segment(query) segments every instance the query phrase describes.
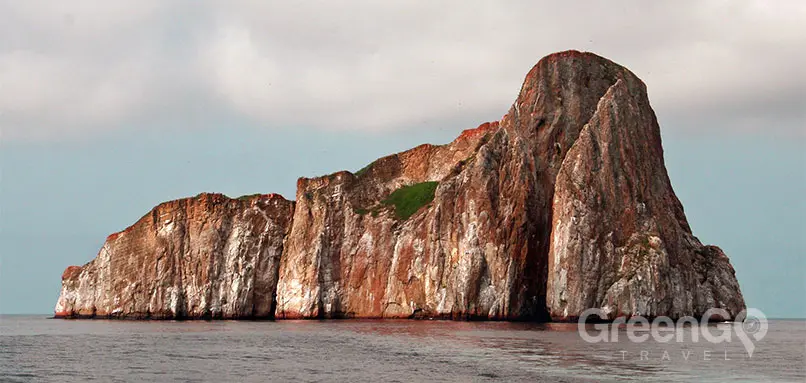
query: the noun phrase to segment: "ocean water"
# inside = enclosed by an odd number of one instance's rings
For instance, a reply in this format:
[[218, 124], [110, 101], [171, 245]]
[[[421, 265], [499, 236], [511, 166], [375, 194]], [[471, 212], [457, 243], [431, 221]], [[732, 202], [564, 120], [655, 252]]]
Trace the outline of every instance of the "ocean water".
[[[806, 321], [770, 321], [766, 336], [756, 343], [752, 357], [748, 357], [745, 347], [735, 337], [731, 343], [712, 344], [704, 340], [664, 343], [649, 340], [642, 343], [629, 342], [622, 329], [617, 343], [586, 343], [578, 332], [576, 324], [551, 324], [393, 320], [375, 321], [356, 320], [251, 322], [247, 321], [156, 321], [58, 320], [40, 316], [0, 316], [0, 381], [5, 382], [122, 382], [135, 381], [162, 382], [367, 381], [403, 382], [416, 381], [517, 381], [578, 382], [599, 381], [806, 382]], [[695, 327], [677, 330], [687, 332], [700, 330]]]

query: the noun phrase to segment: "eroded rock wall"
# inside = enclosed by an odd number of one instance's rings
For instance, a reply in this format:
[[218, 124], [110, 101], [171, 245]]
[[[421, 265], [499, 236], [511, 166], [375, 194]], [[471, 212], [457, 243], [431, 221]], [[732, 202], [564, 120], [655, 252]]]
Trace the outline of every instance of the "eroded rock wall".
[[733, 268], [724, 254], [718, 247], [702, 245], [692, 234], [681, 205], [673, 191], [664, 165], [659, 128], [642, 83], [624, 79], [616, 82], [600, 100], [596, 112], [584, 128], [562, 163], [555, 187], [551, 248], [549, 253], [548, 304], [553, 320], [573, 320], [589, 307], [603, 308], [611, 320], [620, 315], [665, 316], [677, 317], [692, 315], [699, 317], [710, 308], [723, 308], [733, 317], [745, 308]]
[[57, 317], [109, 317], [166, 319], [175, 318], [268, 318], [273, 316], [275, 287], [284, 238], [289, 230], [295, 204], [277, 195], [257, 195], [235, 200], [219, 194], [202, 194], [197, 197], [173, 201], [159, 205], [126, 230], [109, 236], [96, 258], [82, 267], [70, 266], [63, 275], [62, 290], [55, 311]]

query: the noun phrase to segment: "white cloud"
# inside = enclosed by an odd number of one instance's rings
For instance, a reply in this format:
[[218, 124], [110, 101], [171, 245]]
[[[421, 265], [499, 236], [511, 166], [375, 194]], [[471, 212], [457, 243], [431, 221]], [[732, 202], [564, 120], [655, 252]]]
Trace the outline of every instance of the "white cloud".
[[270, 128], [305, 127], [324, 129], [385, 130], [409, 128], [424, 122], [499, 118], [514, 99], [526, 72], [542, 55], [565, 49], [591, 50], [630, 68], [647, 83], [653, 103], [660, 116], [686, 120], [709, 119], [709, 129], [731, 129], [736, 121], [774, 119], [771, 125], [784, 132], [800, 131], [806, 78], [802, 69], [806, 64], [805, 7], [802, 2], [776, 2], [774, 8], [763, 2], [729, 1], [658, 3], [627, 1], [572, 5], [477, 2], [374, 2], [355, 0], [341, 3], [315, 1], [271, 3], [254, 1], [67, 1], [45, 5], [43, 1], [0, 1], [0, 123], [5, 137], [42, 138], [81, 135], [128, 124], [142, 115], [168, 116], [187, 112], [181, 105], [204, 105], [255, 120]]
[[20, 122], [20, 130], [5, 126], [4, 132], [16, 135], [46, 136], [50, 132], [65, 127], [76, 127], [80, 124], [86, 124], [85, 128], [100, 128], [100, 124], [110, 124], [131, 116], [144, 106], [150, 69], [137, 62], [119, 62], [108, 68], [90, 67], [80, 60], [63, 57], [47, 56], [28, 51], [17, 51], [0, 57], [0, 102], [4, 117]]

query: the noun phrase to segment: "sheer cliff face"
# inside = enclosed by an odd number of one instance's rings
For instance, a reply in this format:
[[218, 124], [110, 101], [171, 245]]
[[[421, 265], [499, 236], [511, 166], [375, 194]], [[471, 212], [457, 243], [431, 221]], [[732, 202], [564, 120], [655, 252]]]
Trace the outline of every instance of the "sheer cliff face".
[[[587, 308], [602, 308], [611, 315], [698, 315], [710, 308], [724, 308], [734, 316], [745, 307], [728, 258], [716, 247], [702, 245], [691, 232], [664, 168], [658, 124], [648, 102], [644, 84], [628, 70], [594, 54], [564, 51], [544, 58], [529, 72], [517, 100], [502, 120], [467, 130], [449, 145], [426, 145], [380, 159], [355, 174], [345, 171], [316, 179], [299, 179], [296, 204], [273, 195], [233, 200], [216, 194], [162, 204], [128, 230], [110, 237], [96, 259], [81, 268], [72, 266], [64, 272], [62, 293], [56, 308], [56, 316], [193, 317], [256, 318], [417, 317], [572, 320]], [[432, 197], [412, 213], [401, 214], [390, 201], [392, 193], [427, 182], [438, 182]]]
[[745, 307], [733, 269], [724, 253], [718, 247], [702, 245], [692, 234], [679, 201], [673, 191], [664, 166], [659, 129], [642, 83], [620, 78], [602, 97], [593, 116], [585, 126], [563, 161], [556, 181], [549, 260], [548, 299], [552, 316], [556, 319], [573, 319], [588, 307], [601, 307], [612, 319], [621, 315], [639, 314], [649, 317], [663, 315], [675, 317], [703, 313], [711, 308], [724, 308], [734, 316]]
[[258, 195], [236, 200], [217, 194], [202, 194], [196, 197], [161, 204], [126, 230], [109, 236], [96, 258], [81, 268], [71, 266], [63, 274], [62, 291], [55, 310], [56, 316], [77, 317], [117, 317], [162, 319], [181, 317], [237, 318], [246, 317], [273, 317], [273, 298], [284, 239], [289, 230], [295, 204], [276, 195]]

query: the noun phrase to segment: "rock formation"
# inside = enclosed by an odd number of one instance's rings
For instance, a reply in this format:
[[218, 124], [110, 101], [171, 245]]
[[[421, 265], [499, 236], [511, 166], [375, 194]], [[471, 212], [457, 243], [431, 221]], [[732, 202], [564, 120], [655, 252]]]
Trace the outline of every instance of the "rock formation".
[[110, 235], [95, 259], [82, 267], [71, 266], [63, 273], [62, 292], [55, 309], [57, 317], [117, 317], [167, 319], [174, 318], [271, 318], [273, 314], [274, 291], [285, 237], [290, 229], [294, 203], [276, 195], [260, 195], [231, 199], [219, 194], [201, 194], [197, 197], [162, 203], [125, 231]]
[[594, 54], [569, 51], [546, 56], [529, 72], [517, 100], [503, 119], [466, 131], [446, 146], [425, 145], [377, 160], [355, 174], [346, 171], [298, 182], [296, 203], [275, 195], [257, 195], [234, 200], [214, 193], [162, 204], [131, 227], [108, 238], [96, 259], [82, 267], [71, 266], [64, 272], [56, 317], [193, 318], [252, 318], [433, 317], [458, 319], [575, 320], [586, 308], [602, 308], [611, 318], [619, 315], [670, 316], [700, 315], [710, 308], [723, 308], [733, 317], [745, 307], [732, 266], [720, 248], [702, 245], [692, 234], [665, 170], [658, 123], [648, 101], [644, 83], [627, 69]]

